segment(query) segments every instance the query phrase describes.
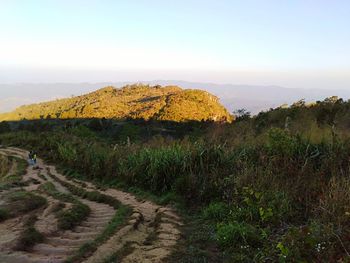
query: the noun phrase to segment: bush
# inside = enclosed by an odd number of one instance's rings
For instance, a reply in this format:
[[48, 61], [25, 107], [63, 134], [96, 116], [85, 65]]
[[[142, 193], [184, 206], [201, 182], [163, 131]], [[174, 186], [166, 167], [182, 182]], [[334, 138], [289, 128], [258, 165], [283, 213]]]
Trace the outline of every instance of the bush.
[[33, 245], [34, 245], [43, 241], [44, 239], [43, 235], [39, 232], [32, 226], [31, 226], [27, 228], [21, 234], [18, 241], [16, 248], [19, 250], [22, 250], [27, 251], [31, 249]]
[[16, 214], [25, 213], [39, 208], [47, 204], [47, 200], [44, 197], [36, 195], [30, 192], [19, 191], [15, 191], [17, 192], [10, 193], [8, 197], [9, 201], [9, 206], [8, 210], [11, 211], [11, 214]]
[[34, 225], [37, 220], [37, 218], [35, 215], [31, 215], [26, 221], [24, 225], [25, 228], [21, 233], [17, 242], [16, 248], [17, 250], [28, 251], [36, 244], [41, 242], [44, 240], [44, 236], [39, 232], [35, 229]]
[[6, 220], [9, 216], [9, 214], [7, 210], [3, 208], [0, 208], [0, 222]]
[[73, 204], [73, 206], [69, 210], [61, 211], [58, 214], [58, 228], [64, 230], [72, 229], [76, 226], [78, 225], [88, 217], [90, 213], [90, 208], [86, 205], [79, 202], [77, 202]]
[[203, 213], [204, 220], [205, 219], [214, 220], [220, 222], [225, 220], [228, 216], [230, 211], [228, 207], [225, 203], [221, 202], [212, 202], [208, 207], [204, 208]]
[[[331, 225], [326, 226], [318, 223], [315, 221], [301, 227], [291, 227], [282, 237], [281, 241], [275, 246], [278, 249], [279, 257], [288, 262], [296, 262], [305, 261], [309, 262], [313, 261], [322, 262], [345, 262], [350, 258], [339, 256], [345, 252], [341, 245], [338, 249], [333, 244], [339, 242], [337, 235]], [[342, 244], [348, 248], [348, 242]]]
[[0, 123], [0, 133], [4, 133], [12, 131], [11, 130], [11, 128], [8, 122], [4, 121], [3, 121], [1, 122]]
[[289, 155], [294, 153], [296, 145], [295, 140], [292, 136], [289, 135], [287, 131], [277, 128], [273, 128], [268, 131], [268, 138], [267, 147], [270, 154], [275, 154], [282, 155], [284, 154]]
[[261, 239], [259, 231], [253, 226], [249, 224], [242, 222], [232, 222], [227, 224], [222, 223], [217, 226], [217, 238], [220, 245], [224, 248], [234, 248], [235, 246], [248, 245], [253, 247], [257, 247], [261, 245]]

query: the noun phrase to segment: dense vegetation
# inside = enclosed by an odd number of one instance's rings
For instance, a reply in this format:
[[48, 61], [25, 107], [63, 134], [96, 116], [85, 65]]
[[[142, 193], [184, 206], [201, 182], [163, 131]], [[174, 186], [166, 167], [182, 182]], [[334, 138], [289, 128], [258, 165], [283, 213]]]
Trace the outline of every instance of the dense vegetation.
[[[87, 126], [74, 126], [45, 131], [16, 131], [0, 134], [0, 143], [38, 149], [41, 156], [77, 171], [85, 179], [120, 187], [137, 187], [158, 195], [166, 196], [167, 201], [182, 202], [186, 207], [198, 212], [208, 227], [208, 232], [205, 236], [215, 241], [224, 253], [227, 262], [345, 262], [349, 261], [350, 230], [350, 103], [334, 98], [330, 98], [308, 106], [301, 101], [288, 108], [279, 108], [264, 112], [252, 118], [244, 114], [231, 124], [210, 123], [201, 129], [181, 138], [156, 136], [150, 138], [124, 142], [119, 138], [102, 136]], [[213, 235], [209, 229], [214, 229]]]
[[10, 113], [4, 114], [0, 114], [0, 120], [12, 120], [55, 119], [92, 118], [125, 119], [163, 120], [178, 121], [189, 121], [193, 120], [198, 121], [204, 120], [223, 121], [231, 121], [232, 117], [222, 105], [218, 102], [218, 98], [204, 91], [198, 90], [184, 90], [175, 86], [166, 86], [168, 87], [141, 85], [136, 85], [126, 86], [120, 89], [116, 89], [112, 87], [107, 87], [92, 93], [81, 96], [58, 100], [50, 102], [23, 106]]

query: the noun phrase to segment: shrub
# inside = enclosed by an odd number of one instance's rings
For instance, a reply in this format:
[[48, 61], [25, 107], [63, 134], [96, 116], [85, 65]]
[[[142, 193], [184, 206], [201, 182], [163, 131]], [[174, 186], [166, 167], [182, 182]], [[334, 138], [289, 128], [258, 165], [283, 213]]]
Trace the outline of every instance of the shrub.
[[9, 216], [9, 214], [7, 210], [3, 208], [0, 208], [0, 222], [6, 220]]
[[11, 128], [8, 122], [4, 121], [3, 121], [1, 122], [0, 123], [0, 133], [4, 133], [12, 131], [11, 130]]
[[268, 131], [268, 138], [267, 147], [270, 154], [276, 154], [281, 155], [285, 154], [289, 155], [293, 153], [296, 147], [295, 140], [292, 136], [289, 135], [287, 131], [277, 128], [273, 128]]
[[261, 239], [259, 231], [253, 226], [249, 224], [242, 222], [233, 222], [226, 224], [222, 223], [217, 226], [217, 238], [220, 245], [225, 248], [233, 248], [240, 245], [248, 245], [254, 247], [261, 245]]
[[31, 226], [27, 228], [26, 228], [19, 238], [16, 248], [19, 250], [29, 251], [31, 248], [34, 244], [42, 242], [44, 239], [43, 235], [39, 232], [32, 226]]
[[8, 197], [9, 201], [9, 211], [11, 211], [11, 214], [25, 213], [41, 207], [47, 204], [47, 200], [43, 197], [38, 195], [36, 195], [30, 192], [19, 191], [15, 191], [17, 192], [10, 193]]
[[228, 216], [230, 211], [228, 207], [225, 203], [221, 202], [212, 202], [208, 207], [204, 208], [203, 212], [203, 216], [205, 219], [214, 220], [220, 222], [225, 220]]
[[[340, 242], [338, 239], [337, 234], [334, 233], [334, 229], [329, 224], [328, 226], [320, 224], [315, 221], [301, 227], [291, 227], [282, 237], [281, 241], [276, 246], [280, 258], [281, 258], [288, 262], [296, 262], [305, 261], [309, 262], [313, 261], [324, 262], [347, 262], [340, 259], [346, 259], [339, 255], [345, 252], [340, 243], [340, 247], [334, 246], [334, 244]], [[348, 244], [342, 244], [347, 246], [348, 248]]]
[[69, 210], [61, 211], [58, 214], [58, 228], [63, 230], [72, 229], [86, 219], [90, 213], [90, 208], [86, 205], [79, 202], [77, 202], [73, 204], [73, 206]]
[[24, 225], [25, 228], [21, 233], [17, 242], [16, 247], [17, 250], [28, 251], [37, 243], [39, 243], [43, 241], [44, 240], [44, 236], [39, 232], [35, 229], [34, 225], [37, 220], [37, 218], [35, 215], [31, 215], [26, 221]]

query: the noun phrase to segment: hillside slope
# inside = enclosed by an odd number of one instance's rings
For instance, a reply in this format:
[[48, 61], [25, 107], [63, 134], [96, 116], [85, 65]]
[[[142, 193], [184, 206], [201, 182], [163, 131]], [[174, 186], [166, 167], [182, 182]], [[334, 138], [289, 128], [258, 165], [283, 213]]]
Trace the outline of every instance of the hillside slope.
[[232, 117], [224, 107], [219, 103], [218, 98], [202, 90], [184, 90], [176, 86], [169, 86], [163, 87], [159, 86], [137, 85], [129, 85], [120, 89], [116, 89], [112, 87], [106, 87], [85, 95], [37, 104], [22, 106], [10, 113], [0, 114], [0, 120], [9, 120], [63, 118], [61, 119], [80, 118], [115, 118], [113, 119], [139, 118], [147, 120], [154, 119], [158, 120], [181, 121], [188, 121], [192, 120], [199, 121], [203, 120], [222, 121], [232, 121]]

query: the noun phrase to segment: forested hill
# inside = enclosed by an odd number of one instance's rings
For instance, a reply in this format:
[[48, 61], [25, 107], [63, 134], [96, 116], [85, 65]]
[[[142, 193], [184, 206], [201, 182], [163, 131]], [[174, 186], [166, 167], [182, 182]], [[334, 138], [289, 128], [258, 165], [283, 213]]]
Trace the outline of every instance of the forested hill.
[[152, 86], [135, 84], [137, 85], [128, 85], [120, 89], [110, 87], [106, 87], [85, 95], [36, 104], [21, 106], [12, 112], [0, 114], [0, 120], [24, 120], [60, 118], [62, 119], [81, 118], [102, 118], [125, 119], [130, 118], [134, 119], [180, 121], [218, 121], [231, 122], [233, 117], [229, 113], [219, 102], [218, 98], [208, 92], [200, 90], [185, 89], [175, 86]]

